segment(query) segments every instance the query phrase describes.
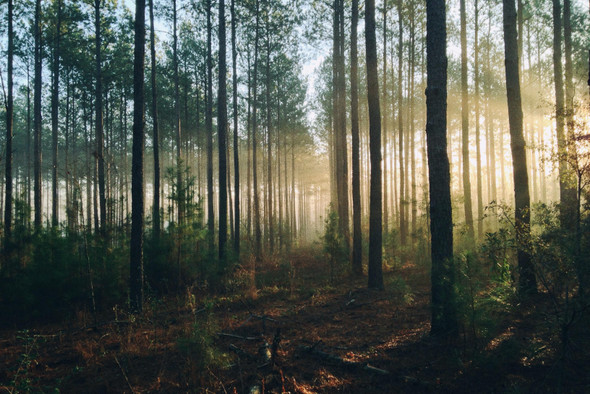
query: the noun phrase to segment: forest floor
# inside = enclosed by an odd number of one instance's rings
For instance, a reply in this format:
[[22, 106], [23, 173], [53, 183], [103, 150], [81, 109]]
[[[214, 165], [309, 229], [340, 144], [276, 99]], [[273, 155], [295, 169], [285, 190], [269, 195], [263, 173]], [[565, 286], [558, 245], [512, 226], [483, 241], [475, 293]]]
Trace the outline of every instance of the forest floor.
[[225, 393], [402, 392], [590, 392], [590, 363], [588, 326], [579, 328], [572, 351], [560, 352], [554, 328], [548, 318], [551, 308], [550, 301], [541, 295], [531, 305], [499, 316], [486, 340], [462, 333], [458, 343], [442, 344], [429, 337], [430, 308], [429, 275], [426, 268], [407, 262], [385, 272], [386, 291], [367, 291], [365, 280], [342, 275], [332, 284], [326, 264], [313, 250], [299, 250], [291, 256], [289, 263], [275, 264], [260, 272], [259, 290], [205, 298], [198, 289], [181, 296], [149, 301], [143, 316], [134, 319], [115, 308], [95, 319], [83, 312], [66, 323], [38, 325], [28, 330], [0, 330], [0, 392], [71, 392], [90, 393], [113, 392], [216, 392]]

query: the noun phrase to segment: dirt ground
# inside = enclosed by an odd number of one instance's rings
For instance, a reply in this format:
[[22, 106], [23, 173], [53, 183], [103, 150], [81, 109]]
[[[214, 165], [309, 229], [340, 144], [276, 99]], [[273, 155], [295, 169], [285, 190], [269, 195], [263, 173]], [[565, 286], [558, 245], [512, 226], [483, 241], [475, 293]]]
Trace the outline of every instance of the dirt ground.
[[[531, 308], [522, 308], [496, 323], [497, 335], [484, 342], [463, 331], [458, 343], [440, 343], [429, 337], [429, 278], [425, 269], [409, 263], [385, 273], [386, 291], [367, 291], [365, 280], [342, 276], [331, 282], [321, 260], [308, 250], [293, 255], [288, 270], [278, 264], [267, 268], [262, 274], [270, 284], [274, 276], [281, 283], [235, 294], [204, 299], [196, 288], [184, 295], [148, 303], [144, 316], [134, 319], [116, 308], [95, 318], [81, 311], [76, 318], [64, 323], [39, 325], [28, 330], [5, 330], [0, 332], [0, 392], [53, 392], [76, 393], [130, 392], [317, 393], [524, 392], [590, 392], [590, 374], [587, 326], [580, 328], [569, 352], [558, 352], [546, 312], [551, 308], [544, 299], [538, 299]], [[206, 334], [191, 336], [196, 331]], [[568, 354], [566, 360], [558, 354]]]

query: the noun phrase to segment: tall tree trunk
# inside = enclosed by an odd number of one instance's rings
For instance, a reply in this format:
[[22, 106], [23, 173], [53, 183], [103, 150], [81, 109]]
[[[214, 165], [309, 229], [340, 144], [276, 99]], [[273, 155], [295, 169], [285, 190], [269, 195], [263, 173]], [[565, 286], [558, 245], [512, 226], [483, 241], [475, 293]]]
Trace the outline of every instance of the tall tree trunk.
[[143, 162], [145, 138], [144, 133], [144, 69], [145, 47], [145, 0], [136, 0], [135, 36], [134, 55], [134, 109], [132, 173], [132, 224], [130, 246], [130, 307], [133, 312], [141, 313], [143, 305], [143, 260], [144, 200], [144, 185]]
[[239, 257], [240, 247], [240, 193], [239, 160], [238, 120], [237, 93], [237, 59], [236, 36], [236, 23], [235, 0], [231, 0], [231, 34], [232, 56], [232, 98], [233, 120], [233, 134], [234, 156], [234, 228], [234, 251], [237, 257]]
[[103, 100], [102, 77], [102, 66], [101, 19], [100, 9], [101, 7], [101, 0], [94, 0], [95, 14], [95, 74], [96, 78], [95, 95], [95, 122], [96, 144], [96, 153], [98, 169], [99, 204], [100, 210], [100, 231], [103, 235], [106, 234], [106, 219], [107, 215], [106, 208], [105, 179], [104, 146], [103, 117]]
[[57, 169], [58, 165], [58, 111], [59, 89], [60, 50], [61, 16], [62, 0], [58, 0], [56, 13], [57, 15], [57, 20], [54, 40], [52, 72], [52, 91], [51, 100], [52, 156], [52, 226], [56, 227], [59, 223], [58, 186], [58, 173]]
[[560, 0], [552, 0], [553, 8], [553, 21], [554, 25], [553, 34], [553, 66], [555, 86], [556, 112], [556, 131], [558, 150], [559, 189], [560, 199], [560, 217], [562, 228], [567, 229], [574, 225], [574, 216], [575, 212], [572, 208], [574, 200], [570, 198], [572, 189], [570, 185], [571, 179], [569, 179], [567, 159], [567, 143], [564, 129], [565, 113], [565, 106], [563, 76], [562, 57], [562, 30], [561, 7]]
[[227, 71], [226, 62], [226, 39], [225, 16], [225, 0], [219, 0], [219, 25], [218, 29], [219, 39], [218, 105], [218, 142], [219, 180], [219, 256], [220, 269], [224, 269], [226, 254], [228, 208], [227, 203], [228, 198], [227, 191], [227, 125], [227, 104], [226, 75]]
[[461, 48], [461, 114], [462, 136], [462, 153], [463, 175], [463, 187], [464, 201], [465, 219], [467, 230], [467, 235], [469, 242], [473, 242], [474, 238], [473, 213], [471, 194], [470, 169], [469, 146], [469, 114], [468, 89], [468, 80], [467, 75], [468, 71], [467, 58], [466, 8], [464, 0], [460, 0]]
[[339, 220], [339, 230], [345, 241], [347, 246], [349, 245], [349, 224], [348, 201], [348, 184], [346, 126], [345, 104], [346, 100], [344, 69], [344, 38], [343, 34], [344, 14], [344, 7], [343, 0], [334, 0], [334, 21], [333, 32], [334, 36], [333, 51], [333, 87], [334, 91], [333, 102], [334, 130], [334, 153], [336, 185], [337, 198], [336, 203]]
[[382, 261], [382, 188], [381, 165], [381, 116], [380, 112], [376, 38], [375, 29], [375, 0], [367, 0], [365, 4], [365, 35], [367, 74], [367, 87], [370, 130], [370, 154], [371, 170], [370, 183], [369, 254], [368, 277], [368, 288], [383, 289]]
[[12, 168], [13, 150], [12, 146], [13, 132], [13, 68], [14, 46], [13, 13], [13, 0], [8, 0], [8, 40], [7, 81], [8, 89], [6, 105], [6, 145], [5, 162], [5, 188], [4, 233], [4, 250], [9, 253], [12, 234], [12, 219], [13, 191]]
[[385, 108], [384, 115], [382, 118], [382, 160], [384, 164], [383, 173], [383, 228], [386, 234], [389, 232], [389, 216], [388, 207], [389, 203], [388, 188], [388, 176], [387, 165], [388, 161], [387, 146], [387, 122], [389, 114], [388, 108], [387, 69], [387, 41], [388, 37], [387, 30], [387, 17], [388, 9], [386, 1], [384, 2], [383, 9], [383, 54], [382, 99], [382, 104]]
[[265, 210], [268, 217], [268, 227], [267, 231], [269, 244], [269, 251], [271, 255], [274, 251], [274, 223], [273, 200], [272, 194], [273, 190], [272, 173], [272, 138], [271, 99], [271, 86], [270, 65], [271, 61], [270, 28], [267, 11], [266, 16], [266, 58], [266, 73], [265, 77], [266, 81], [266, 90], [265, 94], [266, 102], [266, 108], [267, 150], [267, 205]]
[[253, 101], [252, 116], [253, 120], [252, 131], [252, 160], [253, 182], [253, 198], [254, 208], [253, 217], [255, 229], [255, 243], [254, 252], [256, 260], [260, 261], [262, 257], [262, 239], [260, 217], [260, 207], [257, 172], [257, 138], [258, 130], [257, 107], [258, 107], [257, 98], [258, 60], [259, 34], [260, 1], [256, 0], [256, 22], [255, 33], [254, 56], [253, 85]]
[[185, 212], [185, 200], [186, 192], [182, 180], [182, 149], [181, 128], [180, 109], [178, 59], [178, 52], [177, 15], [177, 0], [173, 0], [173, 66], [174, 88], [174, 102], [175, 118], [174, 122], [176, 145], [176, 153], [177, 157], [176, 166], [176, 186], [178, 202], [177, 210], [177, 220], [179, 225], [183, 224]]
[[41, 18], [41, 0], [36, 0], [35, 11], [35, 57], [34, 96], [34, 164], [34, 221], [35, 231], [40, 231], [42, 224], [41, 172], [42, 149], [41, 146], [42, 120], [41, 96], [42, 84], [42, 53]]
[[208, 218], [208, 244], [209, 252], [212, 256], [214, 252], [214, 243], [215, 239], [214, 232], [215, 228], [214, 221], [213, 180], [213, 137], [212, 114], [213, 97], [212, 88], [212, 60], [211, 37], [212, 33], [211, 10], [211, 0], [207, 0], [207, 51], [207, 94], [206, 117], [207, 147], [207, 190]]
[[480, 134], [480, 87], [479, 42], [479, 17], [478, 0], [475, 0], [474, 5], [474, 62], [475, 116], [476, 157], [477, 187], [477, 207], [478, 211], [477, 220], [477, 237], [480, 241], [483, 236], [483, 198], [482, 175], [481, 155]]
[[530, 201], [526, 160], [525, 143], [523, 136], [523, 123], [519, 73], [518, 50], [516, 28], [516, 12], [514, 0], [503, 0], [503, 13], [506, 75], [506, 83], [513, 169], [515, 204], [515, 221], [518, 244], [519, 293], [523, 295], [536, 293], [536, 280], [533, 266], [525, 245], [530, 236]]
[[359, 7], [358, 0], [352, 0], [351, 33], [350, 62], [351, 76], [350, 74], [351, 91], [351, 124], [352, 146], [352, 188], [353, 210], [353, 232], [352, 255], [352, 270], [355, 275], [361, 276], [363, 271], [362, 264], [362, 240], [361, 217], [360, 173], [359, 119], [358, 100], [358, 52], [357, 48], [358, 34], [357, 30]]
[[161, 225], [160, 214], [160, 157], [159, 150], [160, 146], [158, 113], [157, 102], [156, 67], [155, 34], [153, 4], [153, 0], [149, 0], [150, 37], [150, 49], [151, 71], [150, 77], [151, 81], [152, 99], [151, 105], [152, 109], [153, 136], [154, 174], [154, 188], [152, 213], [153, 217], [153, 231], [154, 239], [158, 240], [160, 236]]
[[402, 76], [403, 78], [403, 28], [402, 5], [402, 1], [398, 0], [397, 4], [398, 10], [398, 25], [399, 29], [398, 48], [398, 89], [397, 93], [398, 103], [398, 147], [399, 151], [398, 155], [399, 165], [399, 211], [400, 233], [400, 242], [401, 246], [405, 246], [407, 237], [407, 228], [405, 212], [406, 212], [406, 202], [405, 180], [404, 153], [404, 142], [403, 111]]
[[447, 66], [446, 43], [446, 17], [445, 0], [431, 0], [426, 3], [427, 29], [426, 43], [427, 47], [427, 87], [426, 91], [427, 119], [426, 125], [430, 191], [430, 218], [432, 270], [431, 268], [432, 308], [431, 335], [443, 337], [454, 337], [458, 335], [457, 316], [454, 289], [455, 272], [453, 260], [453, 240], [450, 183], [449, 162], [447, 154]]

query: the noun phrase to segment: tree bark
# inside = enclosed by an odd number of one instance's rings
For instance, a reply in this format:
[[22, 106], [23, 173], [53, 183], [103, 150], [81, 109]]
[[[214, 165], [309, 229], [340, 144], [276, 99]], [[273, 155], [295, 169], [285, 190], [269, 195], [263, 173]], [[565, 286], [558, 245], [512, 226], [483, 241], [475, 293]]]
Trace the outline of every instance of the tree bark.
[[365, 4], [365, 32], [367, 83], [368, 104], [369, 112], [370, 152], [371, 174], [370, 178], [369, 251], [368, 280], [368, 288], [383, 289], [382, 258], [382, 190], [381, 157], [381, 116], [380, 112], [376, 41], [375, 26], [375, 0], [367, 0]]
[[212, 87], [212, 60], [211, 37], [212, 33], [211, 10], [211, 0], [207, 0], [206, 4], [207, 20], [207, 93], [206, 116], [207, 148], [207, 197], [208, 243], [209, 253], [213, 256], [215, 239], [214, 233], [215, 227], [214, 217], [213, 184], [213, 136], [212, 113], [213, 98]]
[[503, 13], [505, 56], [506, 84], [513, 167], [515, 206], [515, 222], [518, 245], [517, 257], [518, 261], [519, 279], [518, 288], [521, 295], [536, 293], [536, 279], [530, 255], [526, 249], [526, 245], [530, 237], [530, 201], [526, 160], [525, 143], [523, 136], [523, 121], [520, 86], [517, 37], [516, 30], [516, 10], [514, 0], [503, 0]]
[[362, 263], [362, 250], [361, 207], [360, 182], [360, 164], [359, 123], [358, 96], [358, 51], [357, 47], [358, 37], [358, 31], [357, 33], [359, 7], [358, 0], [352, 0], [351, 33], [350, 64], [351, 73], [350, 77], [351, 89], [351, 124], [352, 146], [352, 188], [353, 210], [353, 232], [352, 255], [352, 270], [355, 275], [361, 276], [363, 272]]
[[[141, 313], [143, 306], [143, 254], [144, 206], [144, 183], [143, 164], [145, 139], [144, 134], [144, 70], [145, 48], [145, 0], [136, 0], [135, 36], [134, 51], [134, 109], [132, 165], [132, 222], [130, 246], [130, 307], [133, 312]], [[150, 0], [150, 10], [152, 4]]]
[[58, 0], [57, 5], [56, 16], [57, 20], [54, 40], [52, 72], [52, 85], [51, 106], [52, 150], [52, 226], [56, 227], [59, 222], [58, 179], [58, 173], [57, 169], [58, 165], [58, 111], [59, 89], [60, 49], [61, 17], [62, 1]]
[[219, 259], [220, 270], [224, 268], [226, 255], [228, 207], [227, 202], [228, 198], [227, 191], [227, 100], [226, 73], [227, 73], [226, 60], [226, 39], [225, 16], [225, 0], [219, 0], [219, 25], [218, 29], [219, 39], [219, 56], [218, 89], [218, 140], [219, 182], [219, 245], [218, 243], [219, 251], [218, 255]]
[[431, 249], [432, 267], [431, 271], [432, 305], [431, 335], [442, 337], [456, 337], [458, 333], [457, 317], [454, 288], [455, 274], [453, 259], [453, 240], [450, 183], [449, 162], [447, 154], [447, 66], [446, 43], [446, 15], [445, 2], [441, 0], [430, 0], [426, 4], [427, 26], [427, 87], [426, 91], [427, 119], [426, 127], [427, 139], [427, 149], [429, 168]]
[[98, 174], [99, 201], [100, 215], [100, 231], [102, 235], [106, 234], [106, 219], [107, 215], [106, 208], [105, 179], [104, 148], [103, 113], [103, 100], [102, 77], [102, 64], [101, 22], [100, 6], [101, 8], [101, 0], [95, 0], [94, 4], [95, 10], [95, 72], [96, 76], [95, 97], [95, 123], [97, 168]]
[[466, 222], [468, 242], [473, 242], [474, 238], [473, 214], [471, 193], [470, 170], [469, 145], [469, 113], [468, 88], [468, 80], [467, 75], [468, 71], [467, 58], [466, 8], [464, 0], [460, 0], [460, 19], [461, 31], [460, 35], [461, 47], [461, 117], [462, 141], [463, 186], [465, 221]]
[[12, 233], [13, 210], [12, 212], [13, 198], [12, 163], [13, 155], [12, 149], [13, 129], [13, 69], [14, 47], [13, 12], [13, 0], [8, 0], [8, 35], [7, 84], [6, 119], [6, 126], [5, 185], [4, 228], [4, 250], [9, 253]]
[[240, 247], [240, 190], [239, 151], [238, 128], [237, 86], [237, 59], [236, 36], [236, 23], [235, 0], [231, 0], [231, 34], [232, 56], [232, 98], [233, 120], [233, 134], [234, 156], [234, 218], [234, 251], [237, 257], [239, 257]]
[[152, 214], [153, 216], [153, 235], [155, 240], [159, 240], [161, 227], [160, 212], [160, 156], [159, 151], [160, 147], [158, 109], [157, 105], [156, 62], [155, 39], [155, 33], [153, 5], [153, 0], [149, 0], [150, 37], [150, 48], [151, 72], [150, 76], [151, 80], [152, 100], [151, 104], [152, 108], [153, 136], [154, 174], [154, 189]]
[[41, 18], [41, 0], [36, 0], [35, 11], [35, 53], [34, 99], [33, 105], [34, 110], [34, 225], [36, 233], [41, 229], [42, 223], [41, 170], [42, 151], [41, 146], [42, 120], [41, 96], [42, 82], [42, 53]]

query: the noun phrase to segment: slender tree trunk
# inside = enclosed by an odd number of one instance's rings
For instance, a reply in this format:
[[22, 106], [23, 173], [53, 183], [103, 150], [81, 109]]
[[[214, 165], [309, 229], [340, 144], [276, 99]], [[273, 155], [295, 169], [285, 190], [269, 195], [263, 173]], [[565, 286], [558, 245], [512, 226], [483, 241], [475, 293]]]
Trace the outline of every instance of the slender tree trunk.
[[253, 210], [255, 233], [255, 242], [254, 253], [257, 261], [260, 261], [262, 257], [262, 239], [260, 217], [260, 208], [258, 184], [257, 169], [257, 140], [258, 128], [257, 109], [258, 105], [257, 100], [258, 59], [259, 39], [259, 27], [260, 1], [256, 0], [256, 22], [255, 33], [254, 56], [253, 85], [253, 101], [252, 116], [253, 120], [252, 131], [252, 161], [253, 183], [253, 199], [254, 206]]
[[42, 152], [41, 143], [42, 124], [41, 103], [42, 77], [42, 53], [41, 18], [41, 0], [36, 0], [35, 11], [35, 66], [34, 89], [34, 183], [34, 221], [35, 231], [40, 231], [42, 224], [41, 169]]
[[233, 134], [234, 156], [234, 218], [234, 251], [237, 257], [239, 257], [240, 247], [240, 190], [239, 151], [238, 128], [237, 86], [237, 59], [236, 36], [236, 23], [235, 0], [231, 0], [231, 34], [232, 56], [232, 98], [233, 120]]
[[468, 87], [467, 72], [468, 74], [467, 55], [466, 11], [465, 0], [460, 0], [461, 48], [461, 97], [462, 151], [463, 177], [464, 211], [465, 209], [465, 219], [467, 230], [467, 235], [469, 242], [473, 242], [474, 236], [473, 214], [471, 193], [470, 170], [469, 145], [469, 116]]
[[219, 180], [219, 259], [220, 269], [224, 269], [226, 254], [228, 208], [227, 203], [228, 196], [227, 185], [227, 108], [226, 72], [227, 74], [226, 59], [226, 39], [225, 16], [225, 0], [219, 0], [219, 28], [218, 26], [219, 42], [218, 103], [217, 113], [218, 117], [218, 142]]
[[367, 77], [367, 86], [370, 128], [370, 151], [371, 173], [370, 187], [369, 250], [368, 281], [368, 288], [383, 289], [382, 260], [382, 188], [381, 165], [381, 116], [380, 112], [376, 38], [375, 29], [375, 0], [367, 0], [365, 4], [365, 34]]
[[101, 17], [100, 11], [101, 5], [101, 0], [94, 0], [95, 14], [95, 72], [96, 76], [95, 97], [95, 112], [96, 152], [98, 171], [99, 205], [100, 207], [100, 231], [103, 235], [106, 234], [106, 220], [107, 214], [106, 209], [105, 174], [104, 151], [103, 113], [103, 100], [102, 77], [102, 46], [101, 23], [100, 25]]
[[526, 160], [525, 143], [523, 136], [523, 128], [521, 96], [520, 87], [517, 37], [516, 30], [516, 12], [514, 0], [503, 0], [503, 11], [506, 81], [512, 157], [513, 161], [513, 170], [515, 205], [515, 223], [518, 243], [519, 293], [523, 295], [536, 293], [536, 280], [531, 258], [525, 246], [530, 236], [530, 201]]
[[213, 256], [215, 238], [214, 234], [215, 226], [214, 222], [213, 179], [213, 137], [212, 114], [213, 97], [212, 88], [212, 60], [211, 37], [212, 32], [211, 11], [211, 0], [207, 0], [207, 75], [207, 96], [206, 119], [207, 145], [207, 193], [208, 215], [208, 243], [209, 253]]
[[150, 77], [151, 81], [152, 99], [151, 105], [152, 109], [153, 137], [154, 173], [154, 188], [152, 213], [153, 217], [153, 235], [155, 240], [159, 240], [161, 227], [160, 212], [160, 156], [159, 151], [160, 147], [159, 136], [159, 125], [157, 101], [156, 68], [155, 33], [153, 5], [153, 0], [149, 0], [150, 37], [150, 50], [151, 70]]
[[562, 57], [562, 30], [561, 7], [560, 0], [552, 0], [553, 8], [553, 20], [554, 24], [553, 37], [553, 66], [555, 86], [556, 112], [556, 131], [558, 150], [559, 189], [560, 197], [560, 217], [562, 228], [567, 229], [574, 225], [574, 217], [575, 211], [572, 209], [574, 200], [571, 197], [572, 188], [569, 184], [571, 180], [568, 173], [568, 166], [566, 158], [567, 154], [567, 143], [564, 129], [565, 113], [566, 109], [565, 106], [563, 76]]
[[[133, 136], [132, 181], [132, 224], [130, 246], [130, 307], [133, 312], [141, 313], [143, 305], [143, 267], [144, 189], [143, 162], [145, 138], [144, 133], [144, 69], [145, 47], [145, 0], [136, 0], [135, 36], [134, 55], [134, 113]], [[151, 0], [150, 1], [150, 12], [151, 10]]]
[[483, 236], [483, 218], [484, 214], [483, 209], [483, 198], [482, 175], [481, 155], [480, 134], [480, 92], [479, 37], [479, 17], [478, 0], [475, 0], [474, 5], [474, 70], [475, 121], [476, 151], [477, 193], [477, 207], [478, 211], [477, 220], [477, 236], [478, 240], [481, 240]]
[[358, 35], [357, 31], [359, 6], [358, 0], [352, 0], [351, 32], [350, 64], [351, 72], [350, 78], [351, 88], [351, 124], [352, 146], [352, 188], [353, 210], [353, 232], [352, 255], [352, 269], [354, 274], [358, 276], [362, 276], [362, 240], [361, 217], [360, 172], [360, 166], [359, 125], [358, 94], [358, 52], [357, 47]]
[[430, 191], [430, 215], [432, 267], [431, 271], [432, 305], [431, 335], [442, 337], [456, 337], [458, 333], [456, 307], [454, 289], [455, 272], [453, 260], [453, 240], [450, 183], [449, 162], [447, 154], [447, 66], [446, 43], [446, 15], [445, 2], [441, 0], [431, 0], [426, 3], [427, 29], [427, 87], [426, 91], [427, 119], [426, 125]]
[[[177, 157], [176, 166], [176, 186], [178, 202], [177, 210], [177, 220], [179, 225], [183, 224], [185, 212], [185, 198], [186, 192], [182, 180], [182, 149], [181, 126], [180, 111], [178, 59], [178, 52], [177, 15], [177, 0], [173, 0], [173, 66], [174, 88], [174, 102], [175, 118], [174, 122], [176, 145], [176, 153]], [[208, 8], [208, 18], [210, 11]]]
[[12, 166], [13, 152], [12, 144], [13, 134], [13, 69], [14, 47], [13, 13], [13, 0], [8, 0], [8, 37], [7, 82], [8, 87], [6, 106], [6, 125], [5, 182], [4, 229], [4, 249], [7, 255], [10, 250], [10, 246], [12, 234], [12, 220], [13, 192]]
[[386, 234], [389, 232], [389, 216], [388, 207], [389, 203], [388, 188], [388, 181], [387, 160], [388, 156], [387, 151], [387, 122], [389, 115], [388, 107], [387, 70], [387, 41], [388, 37], [387, 30], [387, 16], [388, 10], [387, 3], [384, 1], [383, 10], [383, 53], [382, 94], [382, 105], [386, 109], [382, 118], [382, 160], [384, 164], [383, 173], [383, 228]]
[[399, 165], [399, 211], [400, 233], [400, 242], [401, 246], [405, 246], [407, 237], [407, 229], [405, 211], [406, 213], [406, 195], [405, 186], [404, 147], [403, 107], [402, 81], [403, 79], [403, 28], [402, 5], [402, 1], [398, 0], [397, 4], [398, 10], [398, 24], [399, 28], [398, 51], [398, 88], [397, 92], [398, 100], [398, 147], [399, 151], [398, 155]]
[[268, 15], [266, 18], [266, 31], [267, 35], [266, 40], [266, 54], [267, 56], [265, 81], [266, 83], [266, 108], [267, 150], [267, 203], [265, 208], [266, 214], [268, 217], [268, 227], [267, 231], [269, 244], [269, 250], [271, 254], [274, 253], [274, 222], [273, 201], [272, 194], [273, 190], [272, 173], [272, 137], [271, 100], [271, 86], [270, 65], [271, 61], [270, 34], [270, 29]]
[[58, 179], [58, 173], [57, 169], [58, 165], [58, 111], [59, 89], [60, 55], [61, 12], [62, 2], [59, 0], [57, 2], [57, 20], [54, 40], [53, 57], [51, 109], [52, 135], [52, 226], [56, 227], [59, 222]]

